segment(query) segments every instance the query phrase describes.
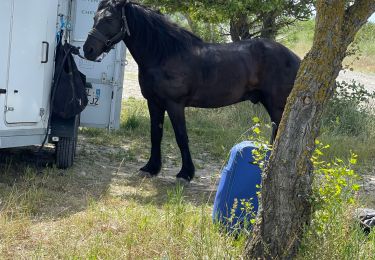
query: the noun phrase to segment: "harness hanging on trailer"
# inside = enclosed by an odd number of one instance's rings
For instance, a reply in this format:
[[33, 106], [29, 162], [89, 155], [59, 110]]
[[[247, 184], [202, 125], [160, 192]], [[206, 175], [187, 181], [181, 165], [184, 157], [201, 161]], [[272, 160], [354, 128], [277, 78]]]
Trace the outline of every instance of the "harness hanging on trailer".
[[75, 47], [67, 43], [62, 45], [61, 40], [56, 49], [56, 58], [55, 63], [56, 65], [54, 81], [51, 100], [53, 113], [65, 119], [74, 117], [83, 111], [87, 105], [88, 101], [86, 90], [86, 76], [79, 71], [76, 65], [72, 54], [76, 54], [78, 51]]

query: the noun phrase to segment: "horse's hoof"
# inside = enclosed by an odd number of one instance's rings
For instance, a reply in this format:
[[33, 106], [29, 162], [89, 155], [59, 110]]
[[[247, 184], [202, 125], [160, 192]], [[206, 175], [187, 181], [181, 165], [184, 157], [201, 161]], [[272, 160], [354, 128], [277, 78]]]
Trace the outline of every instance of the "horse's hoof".
[[194, 172], [193, 170], [192, 174], [189, 174], [185, 171], [181, 171], [181, 172], [177, 174], [176, 178], [179, 179], [183, 179], [187, 182], [190, 183], [192, 180], [194, 176]]
[[156, 176], [157, 175], [154, 175], [148, 172], [140, 170], [139, 172], [139, 176], [142, 178], [152, 178]]
[[158, 166], [156, 167], [149, 164], [147, 164], [139, 170], [142, 172], [145, 172], [150, 174], [151, 175], [155, 176], [160, 172], [161, 168], [162, 167]]
[[176, 184], [181, 186], [184, 187], [190, 185], [190, 181], [184, 178], [177, 177], [176, 180]]

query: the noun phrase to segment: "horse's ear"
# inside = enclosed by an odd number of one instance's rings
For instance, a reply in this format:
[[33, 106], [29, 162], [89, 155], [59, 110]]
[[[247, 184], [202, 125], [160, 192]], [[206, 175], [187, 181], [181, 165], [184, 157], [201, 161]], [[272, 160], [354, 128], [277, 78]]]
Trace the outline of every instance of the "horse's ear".
[[110, 0], [112, 6], [115, 7], [120, 7], [125, 5], [131, 1], [128, 0]]
[[120, 5], [124, 5], [128, 3], [130, 1], [128, 0], [120, 0], [119, 3]]

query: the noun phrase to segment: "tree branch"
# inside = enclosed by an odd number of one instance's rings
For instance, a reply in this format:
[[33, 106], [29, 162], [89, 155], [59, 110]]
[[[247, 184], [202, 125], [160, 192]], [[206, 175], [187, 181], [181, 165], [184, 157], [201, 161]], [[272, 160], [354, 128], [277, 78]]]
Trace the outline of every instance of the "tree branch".
[[356, 0], [355, 3], [346, 9], [344, 19], [344, 23], [342, 33], [342, 39], [343, 45], [347, 45], [354, 40], [355, 35], [362, 26], [375, 11], [375, 0]]

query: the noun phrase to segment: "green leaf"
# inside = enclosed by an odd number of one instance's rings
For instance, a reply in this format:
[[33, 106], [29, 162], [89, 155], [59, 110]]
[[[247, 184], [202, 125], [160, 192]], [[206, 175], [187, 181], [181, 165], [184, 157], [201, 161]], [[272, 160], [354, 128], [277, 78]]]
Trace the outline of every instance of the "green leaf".
[[260, 119], [257, 117], [253, 117], [252, 120], [255, 124], [260, 123]]
[[357, 163], [357, 159], [353, 158], [350, 159], [350, 164], [355, 165]]
[[353, 184], [352, 187], [353, 192], [354, 191], [358, 191], [360, 189], [360, 185], [356, 184]]

